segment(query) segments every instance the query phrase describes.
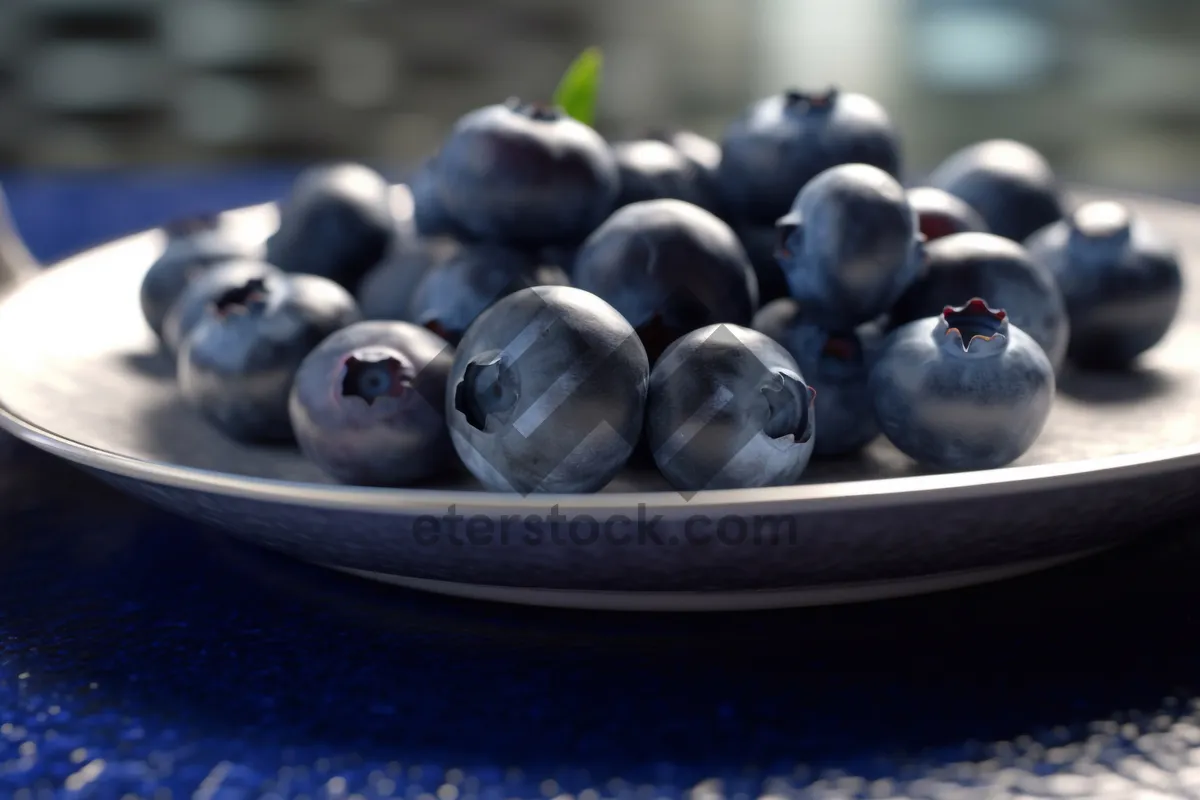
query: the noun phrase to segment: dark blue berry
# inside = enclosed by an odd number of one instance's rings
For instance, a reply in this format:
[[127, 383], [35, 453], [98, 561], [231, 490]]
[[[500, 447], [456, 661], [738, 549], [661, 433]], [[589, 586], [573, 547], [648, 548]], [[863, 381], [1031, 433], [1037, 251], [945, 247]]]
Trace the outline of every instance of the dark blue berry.
[[576, 259], [572, 276], [575, 286], [598, 295], [613, 306], [636, 328], [652, 361], [675, 339], [698, 328], [719, 322], [749, 325], [758, 304], [757, 282], [746, 252], [730, 227], [708, 211], [678, 200], [656, 200], [629, 205], [617, 211], [586, 240]]
[[569, 285], [568, 277], [558, 267], [541, 265], [527, 253], [501, 246], [480, 244], [463, 247], [446, 261], [431, 268], [414, 290], [407, 319], [432, 331], [452, 344], [456, 344], [474, 320], [498, 299], [521, 289], [542, 285]]
[[676, 341], [661, 357], [651, 373], [646, 416], [646, 435], [658, 469], [676, 489], [683, 491], [763, 487], [795, 483], [810, 461], [816, 428], [813, 391], [805, 383], [794, 360], [782, 346], [760, 333], [737, 325], [719, 324], [696, 330]]
[[219, 429], [233, 439], [248, 442], [283, 441], [293, 437], [287, 406], [294, 377], [303, 359], [325, 338], [361, 318], [353, 299], [338, 283], [313, 275], [292, 275], [277, 279], [253, 279], [216, 297], [203, 319], [185, 339], [178, 357], [178, 378], [183, 396]]
[[561, 110], [512, 101], [475, 110], [458, 121], [434, 162], [433, 177], [437, 202], [466, 234], [486, 241], [532, 247], [554, 244], [578, 244], [613, 210], [619, 189], [618, 169], [609, 144], [593, 129], [565, 115]]
[[262, 257], [262, 248], [248, 243], [236, 236], [215, 217], [201, 217], [182, 220], [164, 228], [167, 239], [164, 250], [144, 275], [140, 290], [140, 305], [145, 320], [157, 337], [163, 337], [163, 325], [168, 312], [192, 281], [214, 265], [235, 260], [256, 259]]
[[367, 272], [385, 257], [396, 234], [397, 223], [393, 212], [390, 187], [383, 177], [367, 167], [355, 164], [341, 164], [310, 169], [298, 178], [289, 197], [281, 207], [279, 228], [267, 241], [267, 260], [286, 272], [318, 275], [334, 281], [352, 290]]
[[389, 187], [389, 203], [392, 220], [393, 234], [384, 255], [379, 261], [385, 260], [394, 253], [419, 249], [424, 242], [432, 238], [421, 235], [416, 222], [416, 207], [411, 185], [399, 184]]
[[686, 155], [671, 145], [660, 141], [649, 139], [615, 143], [612, 147], [620, 175], [620, 190], [616, 206], [621, 207], [637, 202], [659, 199], [677, 199], [713, 210], [714, 204], [710, 186], [706, 184], [703, 175]]
[[756, 276], [761, 306], [778, 298], [788, 296], [790, 292], [786, 276], [777, 256], [779, 244], [779, 233], [773, 225], [743, 225], [734, 229], [746, 252]]
[[819, 456], [833, 456], [856, 452], [871, 442], [878, 433], [868, 382], [871, 355], [868, 344], [856, 331], [830, 332], [813, 323], [801, 304], [791, 298], [782, 298], [767, 305], [756, 315], [753, 327], [782, 345], [795, 360], [805, 381], [816, 390], [815, 410], [820, 426], [815, 438], [814, 453]]
[[329, 336], [304, 359], [295, 376], [289, 407], [291, 424], [302, 453], [332, 477], [343, 483], [373, 486], [401, 486], [438, 475], [453, 463], [453, 453], [444, 416], [446, 387], [453, 361], [453, 348], [436, 334], [406, 322], [371, 321], [354, 324]]
[[712, 140], [688, 130], [659, 130], [647, 132], [645, 138], [669, 144], [681, 153], [690, 161], [695, 171], [695, 178], [706, 199], [704, 207], [723, 217], [724, 213], [721, 202], [718, 174], [722, 155], [720, 145]]
[[275, 267], [264, 262], [249, 260], [217, 264], [189, 284], [166, 314], [162, 328], [162, 340], [169, 353], [177, 354], [184, 340], [209, 312], [212, 305], [221, 297], [255, 280], [262, 281], [271, 286], [285, 278], [284, 274]]
[[359, 284], [355, 294], [364, 319], [375, 320], [410, 321], [409, 314], [414, 292], [424, 277], [433, 267], [450, 259], [459, 250], [459, 245], [451, 239], [422, 239], [417, 246], [395, 249], [380, 263], [370, 270]]
[[416, 232], [423, 237], [443, 237], [455, 239], [465, 239], [469, 237], [442, 205], [437, 189], [436, 158], [430, 158], [421, 164], [412, 176], [408, 185], [413, 204], [413, 221]]
[[978, 297], [960, 307], [945, 309], [940, 315], [911, 322], [889, 335], [870, 375], [870, 387], [880, 429], [897, 448], [920, 464], [943, 470], [981, 470], [1005, 466], [1024, 454], [1036, 441], [1048, 418], [1055, 392], [1055, 372], [1040, 345], [1010, 322], [1004, 311], [991, 309]]
[[916, 217], [900, 184], [885, 171], [866, 164], [847, 164], [830, 168], [811, 181], [797, 196], [791, 211], [777, 221], [779, 261], [788, 279], [792, 296], [804, 304], [817, 322], [833, 330], [849, 329], [884, 314], [922, 270], [922, 251]]
[[915, 320], [937, 315], [947, 305], [959, 305], [974, 297], [984, 297], [996, 306], [1006, 309], [1012, 322], [1042, 346], [1056, 370], [1061, 366], [1067, 349], [1069, 334], [1069, 322], [1062, 296], [1049, 269], [1033, 259], [1021, 245], [1000, 236], [984, 233], [962, 233], [936, 240], [926, 247], [925, 274], [913, 284], [893, 307], [889, 316], [893, 328]]
[[692, 131], [682, 130], [667, 131], [660, 130], [648, 132], [645, 138], [669, 144], [684, 155], [700, 172], [715, 180], [722, 156], [720, 145], [713, 141]]
[[607, 484], [630, 458], [642, 429], [649, 370], [646, 354], [632, 327], [616, 310], [595, 295], [567, 286], [540, 286], [507, 295], [482, 314], [468, 330], [457, 351], [447, 397], [447, 417], [454, 446], [466, 467], [489, 489], [508, 492], [593, 493]]
[[799, 191], [820, 173], [839, 164], [856, 163], [870, 164], [894, 176], [899, 176], [900, 158], [898, 138], [889, 117], [879, 104], [865, 96], [833, 90], [811, 93], [790, 91], [756, 102], [726, 129], [722, 144], [722, 157], [718, 173], [723, 209], [738, 223], [769, 224], [787, 211]]
[[551, 246], [540, 249], [539, 254], [540, 263], [547, 266], [556, 267], [568, 276], [572, 274], [579, 247], [575, 246]]
[[934, 170], [928, 181], [930, 186], [941, 189], [963, 200], [978, 212], [990, 232], [1020, 242], [1041, 228], [1060, 219], [1063, 211], [1058, 182], [1050, 166], [1040, 154], [1028, 146], [1011, 140], [989, 140], [963, 149], [953, 154]]
[[918, 217], [919, 230], [927, 242], [957, 233], [970, 232], [988, 232], [988, 228], [982, 217], [969, 205], [963, 200], [940, 189], [929, 187], [919, 187], [907, 191], [908, 202]]
[[1179, 310], [1182, 296], [1182, 272], [1175, 248], [1144, 220], [1132, 216], [1126, 207], [1114, 202], [1093, 202], [1080, 207], [1073, 215], [1038, 232], [1026, 243], [1033, 260], [1050, 268], [1063, 295], [1071, 325], [1067, 357], [1080, 366], [1091, 368], [1124, 368], [1160, 341], [1169, 330]]

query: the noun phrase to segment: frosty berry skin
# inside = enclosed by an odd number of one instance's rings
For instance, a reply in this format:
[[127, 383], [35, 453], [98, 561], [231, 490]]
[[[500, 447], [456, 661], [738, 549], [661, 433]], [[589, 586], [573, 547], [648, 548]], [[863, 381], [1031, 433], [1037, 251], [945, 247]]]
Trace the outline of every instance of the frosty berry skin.
[[423, 238], [442, 237], [464, 241], [471, 238], [450, 215], [443, 206], [437, 193], [436, 158], [429, 158], [419, 166], [408, 184], [413, 203], [412, 223], [416, 233]]
[[644, 138], [669, 144], [681, 153], [692, 165], [696, 172], [697, 183], [703, 190], [711, 206], [706, 206], [719, 216], [723, 216], [720, 206], [720, 192], [718, 186], [718, 173], [722, 155], [721, 145], [709, 139], [689, 130], [668, 130], [658, 129], [647, 132]]
[[210, 306], [228, 292], [244, 287], [250, 280], [259, 280], [269, 285], [284, 281], [286, 276], [274, 266], [261, 261], [247, 260], [217, 264], [209, 267], [205, 273], [193, 279], [170, 308], [163, 321], [161, 329], [163, 346], [170, 355], [176, 356], [188, 335], [203, 321], [210, 310]]
[[644, 138], [669, 144], [680, 152], [700, 170], [708, 176], [708, 183], [713, 183], [722, 158], [721, 145], [692, 131], [684, 130], [667, 130], [659, 129], [647, 132]]
[[774, 225], [738, 226], [735, 231], [745, 250], [757, 278], [760, 304], [764, 306], [776, 299], [789, 296], [790, 290], [786, 276], [777, 258], [777, 252], [779, 235]]
[[288, 408], [293, 381], [302, 361], [324, 338], [360, 320], [360, 312], [352, 296], [336, 283], [320, 276], [303, 274], [251, 279], [216, 298], [182, 343], [176, 364], [181, 395], [228, 437], [246, 443], [282, 442], [294, 439]]
[[355, 295], [365, 320], [394, 320], [409, 321], [409, 312], [413, 294], [428, 273], [454, 256], [460, 248], [457, 242], [447, 239], [421, 239], [415, 247], [394, 248], [385, 259], [370, 270], [358, 284]]
[[[479, 109], [459, 119], [432, 165], [430, 198], [467, 237], [531, 249], [551, 245], [577, 245], [601, 223], [613, 209], [620, 187], [619, 170], [610, 146], [595, 130], [567, 116], [562, 110], [513, 100]], [[424, 188], [419, 206], [429, 208]]]
[[984, 297], [997, 306], [1007, 310], [1012, 322], [1040, 344], [1057, 371], [1065, 360], [1070, 334], [1070, 325], [1063, 297], [1049, 269], [1031, 256], [1019, 243], [988, 233], [961, 233], [938, 239], [925, 246], [924, 272], [895, 303], [888, 313], [890, 327], [894, 329], [912, 321], [938, 315], [947, 305], [957, 305], [972, 297]]
[[164, 323], [171, 308], [196, 278], [206, 273], [214, 266], [232, 261], [255, 260], [262, 256], [262, 247], [251, 245], [239, 239], [215, 217], [199, 217], [181, 220], [165, 227], [167, 242], [163, 252], [145, 274], [140, 290], [140, 306], [147, 324], [159, 338], [163, 338]]
[[463, 247], [443, 263], [434, 266], [425, 274], [412, 293], [407, 319], [432, 331], [455, 346], [472, 322], [484, 311], [499, 299], [521, 289], [542, 285], [569, 285], [569, 279], [559, 267], [539, 265], [530, 254], [501, 246], [476, 244]]
[[946, 307], [941, 315], [914, 321], [893, 332], [886, 340], [870, 374], [869, 386], [880, 430], [899, 450], [926, 467], [942, 470], [982, 470], [1005, 466], [1020, 457], [1033, 445], [1046, 423], [1055, 393], [1055, 372], [1040, 345], [1010, 322], [1005, 311], [991, 308], [978, 297], [961, 307]]
[[629, 322], [617, 310], [593, 294], [566, 286], [536, 286], [508, 294], [482, 313], [468, 329], [457, 350], [447, 390], [445, 414], [453, 444], [466, 468], [488, 489], [499, 492], [588, 493], [602, 489], [629, 460], [643, 427], [649, 367], [645, 350]]
[[981, 216], [963, 200], [940, 189], [929, 187], [919, 187], [908, 190], [907, 195], [909, 203], [918, 217], [920, 232], [927, 242], [957, 233], [970, 232], [988, 232], [987, 225]]
[[778, 241], [777, 257], [789, 283], [792, 296], [805, 304], [821, 324], [831, 329], [848, 329], [876, 318], [887, 311], [918, 276], [925, 260], [917, 226], [917, 219], [900, 184], [887, 172], [866, 164], [845, 164], [824, 171], [798, 192], [790, 212], [777, 221]]
[[1064, 297], [1071, 328], [1067, 358], [1084, 368], [1117, 369], [1129, 367], [1137, 357], [1157, 344], [1168, 332], [1179, 310], [1183, 289], [1180, 262], [1174, 248], [1144, 221], [1133, 217], [1123, 205], [1113, 202], [1096, 202], [1083, 205], [1069, 217], [1043, 229], [1026, 241], [1032, 258], [1050, 269]]
[[858, 451], [879, 435], [868, 385], [870, 346], [857, 331], [830, 332], [813, 323], [801, 304], [790, 298], [781, 298], [766, 305], [754, 318], [753, 328], [782, 345], [796, 361], [804, 380], [816, 390], [815, 411], [820, 424], [815, 439], [814, 456], [838, 456]]
[[290, 197], [281, 205], [279, 227], [266, 243], [266, 260], [287, 273], [316, 275], [333, 280], [351, 291], [367, 272], [386, 256], [397, 235], [398, 227], [391, 203], [391, 188], [384, 177], [368, 167], [353, 162], [311, 168], [296, 179]]
[[929, 186], [940, 189], [963, 200], [979, 214], [991, 232], [1019, 242], [1024, 240], [1037, 230], [1060, 219], [1063, 214], [1063, 204], [1056, 176], [1044, 157], [1028, 145], [1010, 140], [999, 139], [982, 142], [964, 148], [948, 157], [929, 177]]
[[615, 205], [621, 207], [637, 202], [659, 199], [677, 199], [715, 211], [716, 205], [711, 187], [705, 183], [706, 175], [682, 152], [669, 143], [651, 139], [613, 143], [612, 147], [620, 175], [620, 190]]
[[781, 345], [761, 333], [737, 325], [717, 324], [693, 331], [670, 346], [651, 371], [646, 412], [646, 439], [661, 474], [679, 491], [765, 487], [790, 484], [798, 480], [808, 465], [816, 437], [815, 392], [803, 381], [796, 362]]
[[897, 133], [885, 110], [872, 98], [831, 88], [825, 91], [807, 92], [792, 90], [768, 97], [753, 104], [728, 126], [722, 139], [722, 156], [717, 172], [723, 211], [738, 224], [768, 224], [786, 212], [798, 192], [820, 172], [843, 163], [867, 163], [897, 177], [900, 170], [900, 148]]
[[303, 454], [341, 483], [370, 486], [403, 486], [443, 473], [453, 462], [453, 450], [444, 416], [446, 386], [453, 359], [453, 347], [426, 329], [405, 322], [369, 321], [353, 324], [329, 336], [304, 359], [295, 376], [288, 407], [291, 424]]
[[733, 230], [713, 214], [697, 206], [682, 201], [666, 199], [636, 203], [618, 210], [586, 240], [576, 257], [571, 276], [575, 286], [595, 294], [614, 307], [637, 329], [652, 363], [674, 340], [701, 327], [722, 322], [748, 326], [758, 306], [758, 283], [749, 258]]

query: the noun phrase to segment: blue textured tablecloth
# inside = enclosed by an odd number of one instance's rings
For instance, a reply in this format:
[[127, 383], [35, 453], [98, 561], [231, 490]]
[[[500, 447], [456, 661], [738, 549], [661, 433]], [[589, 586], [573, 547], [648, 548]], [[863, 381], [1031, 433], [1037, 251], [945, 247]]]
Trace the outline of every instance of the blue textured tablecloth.
[[581, 800], [671, 798], [702, 784], [697, 796], [866, 797], [1171, 797], [1196, 788], [1200, 735], [1188, 689], [1200, 675], [1200, 642], [1188, 621], [1199, 600], [1200, 535], [1153, 536], [1138, 545], [1041, 575], [949, 594], [851, 607], [719, 616], [633, 616], [550, 612], [453, 602], [380, 587], [279, 558], [124, 500], [47, 457], [22, 455], [0, 486], [0, 726], [0, 797], [76, 796], [102, 798], [266, 798], [403, 797], [414, 800], [537, 798], [569, 793]]
[[[407, 798], [411, 800], [507, 800], [572, 794], [576, 800], [667, 798], [844, 797], [1200, 797], [1200, 731], [1190, 689], [1200, 678], [1200, 642], [1189, 621], [1200, 600], [1200, 534], [1183, 529], [1149, 535], [1131, 547], [1044, 574], [977, 589], [892, 602], [805, 611], [678, 617], [547, 612], [446, 601], [375, 586], [269, 555], [123, 499], [48, 457], [22, 449], [0, 461], [0, 798]], [[44, 260], [181, 213], [267, 199], [287, 182], [279, 176], [274, 188], [261, 177], [185, 195], [151, 179], [119, 194], [97, 176], [95, 185], [7, 182], [14, 211], [36, 254]], [[117, 219], [120, 204], [139, 213]]]

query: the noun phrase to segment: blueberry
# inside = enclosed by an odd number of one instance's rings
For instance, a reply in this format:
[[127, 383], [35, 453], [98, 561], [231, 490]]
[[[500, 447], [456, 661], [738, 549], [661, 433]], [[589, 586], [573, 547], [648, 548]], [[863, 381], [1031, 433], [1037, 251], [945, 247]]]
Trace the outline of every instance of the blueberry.
[[911, 322], [890, 334], [870, 374], [870, 388], [881, 432], [901, 451], [922, 465], [946, 470], [979, 470], [1000, 467], [1017, 459], [1031, 447], [1046, 424], [1055, 392], [1054, 370], [1041, 347], [1008, 319], [1003, 310], [994, 310], [978, 297], [959, 307], [948, 307], [939, 315]]
[[177, 354], [184, 340], [209, 312], [210, 308], [220, 297], [245, 285], [252, 280], [266, 281], [269, 285], [284, 278], [283, 273], [275, 267], [264, 262], [245, 260], [218, 264], [189, 284], [167, 313], [162, 326], [162, 340], [169, 354]]
[[698, 329], [677, 340], [662, 356], [651, 373], [646, 415], [646, 435], [660, 471], [678, 491], [764, 487], [795, 483], [803, 473], [812, 455], [816, 427], [815, 392], [806, 385], [795, 361], [782, 346], [760, 333], [737, 325], [719, 324]]
[[868, 384], [870, 362], [870, 342], [862, 339], [857, 331], [830, 332], [813, 323], [801, 304], [790, 298], [782, 298], [767, 305], [756, 315], [753, 328], [782, 345], [798, 364], [801, 376], [816, 390], [815, 411], [821, 425], [815, 439], [814, 453], [819, 456], [835, 456], [859, 451], [879, 434]]
[[569, 276], [573, 271], [575, 261], [579, 250], [579, 246], [551, 246], [540, 249], [539, 254], [540, 264], [556, 267]]
[[1060, 219], [1063, 212], [1057, 180], [1050, 166], [1041, 155], [1027, 145], [1009, 140], [990, 140], [967, 147], [953, 154], [934, 170], [929, 179], [929, 185], [943, 190], [963, 200], [978, 212], [990, 232], [1020, 242], [1041, 228]]
[[1138, 356], [1158, 343], [1167, 333], [1179, 309], [1182, 295], [1182, 275], [1177, 253], [1146, 221], [1132, 216], [1123, 205], [1111, 202], [1092, 202], [1081, 207], [1066, 220], [1054, 223], [1033, 236], [1027, 243], [1032, 259], [1049, 267], [1063, 293], [1071, 329], [1067, 357], [1080, 366], [1095, 368], [1120, 368], [1129, 366]]
[[808, 183], [796, 198], [791, 211], [777, 221], [779, 261], [789, 281], [792, 295], [815, 314], [819, 323], [832, 329], [848, 329], [885, 313], [920, 272], [922, 265], [922, 252], [915, 215], [900, 184], [884, 171], [866, 164], [848, 164], [830, 168]]
[[684, 155], [698, 170], [714, 179], [719, 168], [722, 155], [720, 145], [705, 137], [687, 130], [656, 130], [648, 132], [644, 138], [669, 144]]
[[145, 274], [140, 290], [140, 305], [145, 320], [157, 337], [162, 338], [165, 318], [171, 307], [194, 279], [214, 265], [234, 260], [261, 258], [261, 247], [252, 246], [237, 238], [214, 217], [199, 217], [178, 221], [165, 228], [167, 240], [164, 250]]
[[436, 199], [454, 221], [470, 235], [486, 241], [531, 247], [553, 244], [578, 244], [613, 210], [619, 189], [618, 169], [609, 144], [591, 128], [569, 117], [558, 108], [548, 108], [514, 101], [486, 107], [466, 115], [456, 123], [434, 164]]
[[409, 312], [415, 290], [427, 273], [437, 265], [449, 260], [459, 249], [459, 245], [451, 239], [421, 239], [417, 246], [393, 249], [384, 260], [370, 270], [358, 285], [355, 295], [364, 319], [375, 320], [410, 321]]
[[756, 276], [759, 293], [759, 304], [766, 304], [778, 298], [788, 296], [790, 292], [786, 276], [777, 257], [779, 235], [774, 225], [743, 225], [736, 228], [736, 233], [746, 252]]
[[648, 132], [644, 138], [662, 142], [670, 145], [684, 155], [691, 163], [695, 171], [695, 179], [707, 198], [704, 206], [720, 216], [724, 215], [721, 203], [718, 175], [722, 155], [720, 144], [689, 130], [667, 130], [659, 129]]
[[870, 164], [894, 176], [899, 176], [900, 158], [898, 137], [885, 110], [869, 97], [832, 90], [816, 93], [789, 91], [756, 102], [726, 129], [722, 145], [722, 157], [718, 173], [723, 204], [730, 217], [744, 223], [769, 224], [787, 211], [799, 191], [816, 176], [831, 167], [848, 163]]
[[437, 180], [435, 170], [435, 159], [430, 157], [416, 171], [408, 184], [413, 203], [413, 220], [415, 229], [421, 237], [443, 237], [455, 239], [466, 239], [467, 235], [443, 206], [437, 192]]
[[417, 227], [415, 202], [411, 186], [406, 184], [398, 184], [390, 188], [389, 193], [393, 227], [393, 232], [384, 255], [372, 266], [376, 266], [390, 256], [397, 253], [421, 249], [425, 243], [438, 237], [422, 235]]
[[430, 269], [415, 289], [410, 305], [408, 319], [429, 329], [452, 344], [456, 344], [474, 320], [498, 299], [521, 289], [542, 285], [569, 285], [569, 279], [558, 267], [541, 266], [525, 252], [496, 245], [474, 245], [464, 247], [448, 260]]
[[293, 437], [287, 406], [294, 377], [302, 361], [323, 339], [361, 318], [353, 299], [338, 283], [313, 275], [291, 275], [278, 278], [252, 279], [218, 296], [203, 319], [185, 339], [178, 357], [178, 375], [182, 396], [228, 436], [243, 442], [283, 441]]
[[267, 241], [267, 260], [286, 272], [319, 275], [352, 289], [368, 270], [384, 258], [396, 234], [390, 187], [383, 177], [367, 167], [355, 164], [339, 164], [308, 170], [297, 179], [290, 197], [281, 207], [279, 228]]
[[1056, 370], [1062, 365], [1068, 344], [1069, 322], [1062, 296], [1048, 268], [1032, 259], [1021, 245], [997, 235], [985, 233], [961, 233], [936, 240], [926, 247], [926, 272], [905, 293], [890, 311], [890, 324], [892, 328], [923, 318], [937, 315], [945, 306], [960, 304], [973, 297], [985, 297], [992, 303], [1007, 310], [1012, 322], [1041, 345]]
[[498, 301], [471, 325], [458, 348], [447, 394], [447, 417], [454, 446], [465, 465], [487, 488], [498, 491], [579, 493], [596, 491], [606, 485], [629, 459], [642, 429], [649, 370], [647, 356], [631, 325], [613, 308], [595, 295], [571, 287], [543, 286], [521, 290]]
[[861, 324], [854, 329], [855, 335], [862, 345], [869, 366], [876, 355], [890, 329], [889, 323], [890, 319], [889, 315], [885, 314], [873, 320]]
[[708, 211], [678, 200], [658, 200], [632, 204], [615, 212], [584, 244], [577, 257], [572, 276], [575, 286], [598, 295], [618, 310], [638, 331], [652, 361], [675, 339], [698, 328], [720, 322], [749, 325], [758, 303], [757, 282], [746, 252], [730, 227]]
[[957, 233], [970, 232], [988, 232], [987, 226], [980, 215], [963, 200], [940, 189], [929, 187], [918, 187], [907, 191], [909, 204], [917, 215], [920, 233], [929, 241]]
[[713, 211], [714, 207], [711, 189], [700, 172], [686, 155], [671, 145], [657, 140], [637, 140], [613, 144], [613, 150], [620, 176], [620, 192], [615, 206], [622, 207], [636, 202], [658, 199], [679, 199]]
[[372, 486], [400, 486], [438, 475], [452, 463], [453, 453], [444, 416], [446, 386], [453, 362], [453, 348], [436, 334], [406, 322], [372, 321], [356, 323], [331, 335], [309, 353], [297, 370], [289, 402], [290, 422], [303, 454], [341, 483]]

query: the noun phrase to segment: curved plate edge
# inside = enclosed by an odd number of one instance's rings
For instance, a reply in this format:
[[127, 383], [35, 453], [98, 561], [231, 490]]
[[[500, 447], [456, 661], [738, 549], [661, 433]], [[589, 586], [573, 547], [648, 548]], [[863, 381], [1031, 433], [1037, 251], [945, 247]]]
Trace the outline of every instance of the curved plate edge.
[[532, 589], [462, 583], [400, 576], [314, 562], [319, 566], [354, 576], [417, 591], [463, 599], [516, 605], [577, 610], [634, 612], [718, 612], [761, 611], [849, 604], [935, 593], [1000, 581], [1048, 569], [1086, 558], [1110, 549], [1116, 544], [1055, 557], [1024, 561], [986, 569], [970, 570], [889, 581], [795, 589], [730, 592], [621, 592]]
[[1200, 445], [1098, 459], [974, 472], [763, 488], [700, 492], [688, 499], [671, 492], [655, 492], [650, 503], [647, 494], [609, 493], [574, 495], [515, 495], [446, 490], [413, 490], [296, 483], [215, 472], [143, 460], [101, 449], [60, 436], [10, 411], [0, 401], [0, 428], [33, 446], [81, 466], [153, 484], [269, 502], [283, 502], [316, 508], [361, 510], [384, 513], [436, 513], [452, 502], [462, 513], [484, 514], [557, 507], [564, 513], [601, 513], [647, 504], [666, 517], [735, 509], [744, 514], [798, 513], [798, 503], [822, 512], [944, 500], [978, 499], [1024, 490], [1047, 490], [1097, 482], [1200, 468]]

